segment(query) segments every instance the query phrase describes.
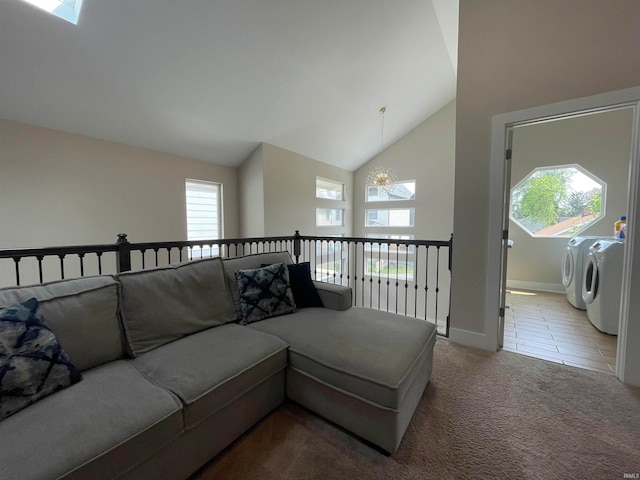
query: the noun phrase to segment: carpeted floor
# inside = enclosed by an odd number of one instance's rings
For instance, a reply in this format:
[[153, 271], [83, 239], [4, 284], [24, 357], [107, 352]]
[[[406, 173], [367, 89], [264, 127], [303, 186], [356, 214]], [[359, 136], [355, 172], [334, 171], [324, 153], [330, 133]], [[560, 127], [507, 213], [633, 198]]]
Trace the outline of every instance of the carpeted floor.
[[288, 403], [273, 412], [199, 471], [191, 480], [232, 479], [337, 479], [407, 479], [612, 479], [637, 478], [640, 473], [640, 389], [625, 386], [612, 376], [506, 352], [493, 353], [460, 346], [440, 339], [436, 345], [433, 377], [398, 450], [393, 456], [387, 456], [296, 404]]

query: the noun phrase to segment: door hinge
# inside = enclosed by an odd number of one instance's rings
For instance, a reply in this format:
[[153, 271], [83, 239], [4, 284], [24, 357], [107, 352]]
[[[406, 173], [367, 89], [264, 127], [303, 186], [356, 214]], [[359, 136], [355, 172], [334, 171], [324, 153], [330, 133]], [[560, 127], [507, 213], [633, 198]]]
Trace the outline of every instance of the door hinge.
[[505, 156], [506, 160], [511, 160], [512, 158], [512, 149], [507, 149], [506, 152]]
[[505, 228], [502, 232], [502, 239], [504, 240], [508, 240], [509, 235], [509, 231], [506, 229]]
[[499, 310], [499, 317], [504, 319], [506, 312], [504, 307], [500, 307]]

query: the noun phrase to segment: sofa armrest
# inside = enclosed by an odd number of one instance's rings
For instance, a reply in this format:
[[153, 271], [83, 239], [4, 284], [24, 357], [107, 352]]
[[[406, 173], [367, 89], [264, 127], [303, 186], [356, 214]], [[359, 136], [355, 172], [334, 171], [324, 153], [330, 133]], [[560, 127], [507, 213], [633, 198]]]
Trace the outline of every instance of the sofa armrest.
[[313, 281], [314, 284], [318, 291], [324, 307], [329, 309], [341, 311], [349, 309], [352, 305], [352, 291], [350, 287], [318, 281]]

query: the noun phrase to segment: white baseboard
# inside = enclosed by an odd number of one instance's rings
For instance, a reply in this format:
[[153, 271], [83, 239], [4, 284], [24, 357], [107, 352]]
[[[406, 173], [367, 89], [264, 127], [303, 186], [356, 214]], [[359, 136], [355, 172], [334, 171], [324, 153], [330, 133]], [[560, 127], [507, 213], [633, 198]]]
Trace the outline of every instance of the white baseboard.
[[487, 343], [485, 334], [458, 329], [450, 328], [449, 336], [449, 340], [456, 343], [467, 346], [483, 349], [487, 349]]
[[562, 283], [557, 284], [553, 283], [532, 282], [526, 281], [511, 280], [507, 280], [507, 288], [521, 289], [526, 290], [541, 291], [557, 293], [565, 293], [566, 291]]

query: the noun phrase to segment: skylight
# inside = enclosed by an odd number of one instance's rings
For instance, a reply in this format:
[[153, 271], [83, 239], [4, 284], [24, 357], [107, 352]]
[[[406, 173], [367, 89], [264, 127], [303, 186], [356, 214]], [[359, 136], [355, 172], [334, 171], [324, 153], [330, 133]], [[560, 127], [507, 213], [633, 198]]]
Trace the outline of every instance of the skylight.
[[83, 0], [22, 0], [48, 12], [75, 25], [77, 25]]

